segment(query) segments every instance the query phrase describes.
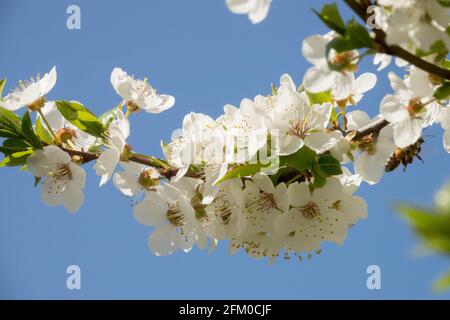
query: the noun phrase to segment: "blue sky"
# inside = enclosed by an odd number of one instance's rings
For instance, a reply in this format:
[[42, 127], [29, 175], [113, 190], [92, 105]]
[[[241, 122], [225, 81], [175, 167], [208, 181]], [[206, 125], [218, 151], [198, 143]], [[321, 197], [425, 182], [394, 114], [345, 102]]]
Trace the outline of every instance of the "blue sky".
[[[344, 247], [325, 243], [321, 254], [303, 262], [281, 260], [271, 266], [265, 261], [255, 261], [242, 253], [229, 257], [224, 242], [213, 255], [195, 249], [189, 254], [179, 253], [169, 257], [155, 257], [147, 250], [147, 238], [150, 230], [133, 220], [131, 202], [120, 195], [111, 184], [99, 189], [98, 179], [89, 165], [85, 204], [75, 216], [60, 208], [45, 207], [29, 173], [20, 173], [16, 168], [0, 169], [0, 298], [40, 298], [87, 299], [97, 298], [154, 299], [275, 299], [354, 298], [368, 299], [397, 298], [449, 298], [450, 295], [434, 295], [430, 289], [431, 282], [450, 266], [448, 259], [434, 256], [416, 257], [417, 239], [392, 208], [397, 201], [409, 201], [423, 205], [430, 205], [433, 195], [449, 176], [449, 159], [442, 147], [442, 130], [437, 127], [428, 131], [422, 156], [426, 163], [415, 162], [404, 174], [401, 170], [385, 176], [379, 185], [363, 185], [358, 192], [369, 204], [369, 218], [352, 228]], [[160, 115], [140, 114], [132, 119], [132, 134], [129, 141], [138, 152], [160, 155], [159, 143], [161, 139], [168, 140], [173, 130], [179, 127], [185, 113], [195, 111], [217, 116], [225, 103], [238, 104], [241, 98], [269, 92], [271, 82], [277, 83], [281, 74], [289, 72], [298, 83], [308, 66], [300, 52], [301, 41], [308, 35], [327, 31], [309, 8], [319, 8], [324, 1], [275, 0], [267, 20], [255, 27], [243, 16], [231, 15], [222, 0], [150, 0], [107, 1], [17, 0], [0, 2], [0, 78], [8, 77], [7, 90], [20, 79], [49, 71], [54, 64], [58, 70], [58, 82], [48, 99], [80, 100], [98, 115], [120, 101], [109, 83], [110, 71], [118, 65], [138, 77], [148, 76], [152, 84], [162, 92], [174, 95], [178, 99], [174, 108]], [[362, 101], [361, 108], [376, 115], [381, 97], [390, 90], [384, 71], [379, 74], [379, 84]], [[73, 264], [81, 266], [82, 290], [66, 290], [66, 267]], [[380, 265], [382, 273], [382, 290], [366, 289], [366, 268], [373, 264]], [[68, 30], [66, 8], [72, 4], [81, 6], [82, 30]], [[362, 65], [363, 70], [376, 71], [368, 59]]]

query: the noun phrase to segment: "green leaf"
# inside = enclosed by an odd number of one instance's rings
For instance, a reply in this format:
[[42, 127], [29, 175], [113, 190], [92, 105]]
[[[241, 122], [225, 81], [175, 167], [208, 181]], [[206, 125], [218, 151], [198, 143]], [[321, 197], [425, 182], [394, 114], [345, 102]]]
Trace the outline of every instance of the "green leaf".
[[6, 166], [11, 167], [18, 166], [22, 166], [26, 164], [26, 160], [33, 152], [34, 151], [30, 149], [30, 150], [18, 152], [12, 154], [4, 158], [0, 163], [0, 167], [4, 167]]
[[3, 147], [6, 148], [13, 150], [19, 151], [23, 151], [31, 148], [31, 145], [25, 141], [20, 139], [17, 139], [12, 138], [5, 140], [3, 143]]
[[449, 97], [450, 95], [450, 81], [445, 81], [442, 85], [437, 88], [433, 96], [437, 99], [439, 100], [443, 100]]
[[433, 288], [436, 292], [441, 293], [449, 290], [450, 288], [450, 272], [449, 272], [443, 276], [434, 283]]
[[77, 127], [81, 130], [91, 135], [99, 138], [103, 137], [106, 129], [103, 123], [90, 111], [81, 104], [76, 102], [62, 101], [56, 101], [57, 108], [64, 117], [71, 123]]
[[312, 167], [311, 172], [313, 176], [314, 180], [313, 182], [313, 186], [315, 189], [322, 188], [326, 183], [326, 178], [321, 171], [318, 165], [317, 164]]
[[6, 79], [1, 79], [0, 82], [0, 100], [2, 99], [3, 95], [3, 93], [4, 87], [6, 83]]
[[332, 3], [334, 4], [328, 4], [323, 6], [321, 11], [320, 13], [314, 10], [313, 10], [318, 17], [331, 29], [335, 31], [340, 34], [344, 34], [346, 30], [345, 25], [339, 12], [339, 10], [336, 3]]
[[418, 235], [424, 242], [427, 247], [435, 251], [450, 254], [450, 214], [436, 214], [423, 209], [402, 205], [398, 209], [412, 226]]
[[34, 147], [38, 149], [42, 149], [42, 144], [33, 129], [31, 120], [28, 110], [23, 116], [22, 118], [21, 125], [22, 132], [27, 139], [31, 144]]
[[295, 153], [287, 156], [280, 157], [280, 166], [288, 166], [296, 169], [300, 172], [311, 169], [315, 161], [316, 153], [308, 147], [304, 146]]
[[8, 129], [2, 128], [0, 125], [0, 137], [5, 138], [17, 138], [19, 139], [23, 137], [15, 132], [13, 132]]
[[439, 4], [440, 4], [445, 7], [450, 7], [450, 0], [438, 0]]
[[347, 28], [347, 30], [345, 35], [347, 39], [349, 39], [353, 44], [359, 48], [373, 48], [373, 40], [370, 35], [366, 28], [358, 23], [354, 20], [352, 20], [348, 23]]
[[21, 134], [21, 118], [11, 111], [6, 109], [2, 107], [0, 107], [0, 126], [14, 133]]
[[327, 153], [320, 156], [317, 162], [316, 169], [320, 171], [320, 173], [324, 176], [328, 176], [339, 175], [343, 173], [340, 162], [333, 157], [330, 153]]
[[331, 89], [326, 91], [317, 93], [313, 93], [306, 91], [306, 93], [309, 99], [311, 105], [318, 104], [320, 105], [326, 103], [332, 102], [333, 100]]
[[40, 140], [47, 144], [51, 144], [53, 143], [53, 139], [51, 135], [47, 129], [42, 125], [41, 119], [42, 118], [38, 117], [36, 122], [36, 126], [35, 127], [36, 133]]
[[223, 178], [216, 183], [220, 183], [230, 179], [241, 177], [251, 176], [257, 173], [263, 171], [261, 170], [269, 165], [255, 164], [245, 164], [243, 165], [238, 165], [233, 167], [225, 174]]
[[34, 187], [37, 187], [40, 182], [42, 179], [42, 177], [33, 177], [35, 178], [34, 183]]

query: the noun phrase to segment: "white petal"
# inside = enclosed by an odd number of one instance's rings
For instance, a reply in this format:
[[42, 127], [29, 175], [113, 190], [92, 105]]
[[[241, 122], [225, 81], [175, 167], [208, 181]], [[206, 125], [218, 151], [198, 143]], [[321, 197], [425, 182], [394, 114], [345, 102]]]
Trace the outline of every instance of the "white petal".
[[445, 149], [449, 154], [450, 152], [450, 130], [446, 130], [444, 133], [443, 140], [443, 144]]
[[142, 189], [138, 182], [138, 177], [135, 175], [125, 172], [119, 172], [114, 175], [113, 182], [117, 189], [119, 189], [124, 195], [129, 196], [134, 196], [138, 194], [142, 191]]
[[76, 186], [80, 188], [84, 188], [85, 186], [86, 177], [86, 173], [84, 169], [80, 166], [72, 162], [69, 164], [72, 177], [70, 182]]
[[56, 67], [54, 66], [49, 73], [44, 75], [44, 76], [40, 81], [39, 79], [40, 94], [41, 96], [45, 96], [48, 92], [50, 92], [55, 85], [57, 80], [57, 74]]
[[310, 134], [304, 139], [304, 141], [306, 146], [307, 146], [318, 153], [321, 153], [328, 150], [332, 147], [333, 147], [336, 142], [334, 138], [334, 134], [333, 134], [326, 132], [315, 132]]
[[167, 95], [150, 95], [152, 96], [147, 96], [145, 99], [145, 103], [142, 107], [146, 112], [153, 113], [157, 114], [169, 109], [174, 106], [175, 102], [175, 98], [173, 96]]
[[374, 65], [379, 65], [377, 71], [380, 71], [386, 68], [391, 62], [392, 58], [390, 55], [382, 54], [375, 54], [374, 59], [373, 61]]
[[365, 73], [361, 75], [355, 80], [355, 81], [353, 90], [354, 94], [362, 94], [368, 91], [369, 91], [375, 87], [377, 81], [377, 77], [375, 74], [371, 73]]
[[21, 104], [20, 99], [20, 94], [16, 93], [8, 93], [0, 102], [0, 106], [1, 106], [6, 109], [11, 111], [15, 111], [25, 106]]
[[348, 130], [357, 130], [370, 124], [371, 120], [369, 116], [366, 112], [359, 110], [356, 110], [349, 112], [346, 117], [347, 117], [347, 124]]
[[397, 146], [401, 148], [407, 147], [413, 144], [421, 137], [422, 131], [423, 119], [407, 119], [397, 123], [394, 127], [394, 141]]
[[38, 177], [42, 177], [47, 175], [50, 169], [49, 167], [51, 163], [48, 158], [46, 154], [43, 150], [35, 150], [34, 153], [27, 158], [27, 165], [28, 169], [34, 176]]
[[48, 178], [43, 181], [41, 191], [41, 197], [44, 203], [50, 206], [58, 206], [62, 204], [64, 200], [63, 193], [66, 187], [66, 183], [58, 179]]
[[64, 191], [62, 195], [63, 197], [62, 201], [64, 205], [64, 206], [68, 211], [72, 213], [76, 213], [80, 208], [84, 201], [84, 194], [80, 186], [73, 184], [75, 183], [69, 182], [66, 189]]
[[180, 246], [179, 239], [176, 235], [174, 227], [170, 225], [164, 225], [155, 229], [151, 235], [149, 236], [148, 245], [151, 251], [155, 254], [159, 256], [165, 256], [173, 254]]
[[226, 0], [226, 4], [229, 10], [234, 13], [237, 14], [247, 14], [252, 10], [255, 8], [256, 1], [254, 0]]
[[312, 67], [307, 70], [304, 76], [303, 80], [305, 89], [310, 92], [315, 93], [326, 91], [331, 88], [332, 88], [335, 82], [335, 72], [328, 70], [321, 69], [321, 68]]
[[296, 136], [290, 135], [286, 135], [281, 137], [280, 136], [279, 154], [282, 155], [289, 155], [294, 153], [300, 149], [304, 144], [303, 140]]
[[100, 186], [102, 186], [111, 178], [118, 163], [120, 158], [119, 152], [115, 149], [108, 149], [102, 152], [96, 163], [94, 167], [98, 176], [101, 176]]
[[22, 106], [26, 106], [30, 105], [41, 97], [40, 88], [38, 83], [34, 83], [29, 86], [25, 88], [20, 97], [20, 103]]
[[397, 123], [405, 119], [409, 118], [409, 113], [404, 107], [402, 103], [396, 96], [390, 95], [386, 95], [381, 102], [380, 108], [380, 112], [384, 119], [392, 123]]
[[290, 184], [288, 188], [288, 192], [289, 204], [293, 206], [300, 206], [304, 205], [309, 202], [311, 198], [311, 194], [308, 186], [304, 183], [299, 183], [295, 182], [295, 183]]
[[355, 79], [354, 78], [354, 74], [352, 73], [336, 73], [335, 79], [333, 87], [333, 95], [335, 99], [337, 101], [346, 99], [351, 96], [354, 83]]
[[251, 10], [249, 14], [249, 18], [253, 24], [256, 24], [262, 22], [267, 16], [270, 9], [271, 0], [259, 0], [257, 3], [256, 7], [252, 10]]
[[163, 224], [166, 219], [165, 204], [162, 204], [160, 200], [158, 200], [158, 196], [154, 195], [148, 195], [145, 200], [136, 205], [134, 209], [133, 214], [136, 220], [141, 224], [151, 226], [155, 226], [157, 227]]
[[322, 35], [314, 35], [305, 39], [302, 44], [302, 53], [306, 60], [312, 64], [316, 66], [322, 66], [326, 64], [326, 46], [328, 42]]

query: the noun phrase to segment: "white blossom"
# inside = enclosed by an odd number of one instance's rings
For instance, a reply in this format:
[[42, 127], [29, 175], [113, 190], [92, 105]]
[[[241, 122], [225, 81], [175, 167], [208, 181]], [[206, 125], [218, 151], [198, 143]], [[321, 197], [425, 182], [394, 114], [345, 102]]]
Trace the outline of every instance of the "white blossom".
[[151, 113], [160, 113], [172, 107], [175, 103], [175, 99], [173, 96], [162, 94], [158, 94], [156, 90], [149, 84], [147, 80], [139, 80], [130, 76], [120, 68], [116, 68], [112, 70], [111, 79], [111, 83], [118, 95], [122, 97], [128, 106], [132, 108], [137, 107]]
[[15, 111], [21, 108], [26, 107], [32, 111], [36, 111], [44, 106], [45, 102], [45, 97], [52, 89], [56, 83], [57, 77], [56, 67], [53, 67], [50, 72], [45, 74], [42, 78], [38, 77], [29, 79], [25, 81], [21, 81], [16, 89], [4, 97], [0, 103], [1, 106], [8, 110]]
[[78, 211], [84, 200], [83, 188], [85, 187], [85, 171], [79, 166], [71, 161], [70, 155], [56, 146], [51, 145], [43, 148], [43, 150], [37, 150], [27, 158], [27, 167], [34, 176], [44, 178], [41, 190], [41, 198], [48, 206], [55, 206], [64, 205], [65, 208], [72, 213]]
[[267, 17], [270, 7], [272, 0], [226, 0], [226, 5], [230, 11], [236, 14], [243, 14], [247, 15], [253, 24], [256, 24], [261, 22]]

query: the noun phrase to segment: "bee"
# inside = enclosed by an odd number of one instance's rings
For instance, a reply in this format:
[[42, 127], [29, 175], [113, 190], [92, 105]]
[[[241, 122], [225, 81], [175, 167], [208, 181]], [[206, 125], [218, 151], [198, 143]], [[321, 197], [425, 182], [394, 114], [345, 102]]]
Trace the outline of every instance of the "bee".
[[403, 171], [405, 171], [407, 166], [412, 163], [415, 157], [419, 159], [419, 160], [423, 162], [423, 160], [420, 156], [421, 148], [422, 144], [426, 141], [421, 137], [413, 144], [405, 148], [397, 148], [387, 161], [385, 165], [385, 171], [390, 172], [394, 170], [402, 163], [404, 167]]

